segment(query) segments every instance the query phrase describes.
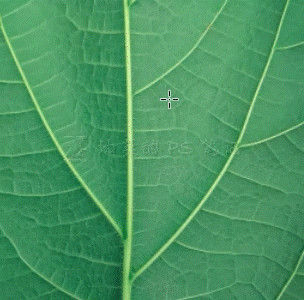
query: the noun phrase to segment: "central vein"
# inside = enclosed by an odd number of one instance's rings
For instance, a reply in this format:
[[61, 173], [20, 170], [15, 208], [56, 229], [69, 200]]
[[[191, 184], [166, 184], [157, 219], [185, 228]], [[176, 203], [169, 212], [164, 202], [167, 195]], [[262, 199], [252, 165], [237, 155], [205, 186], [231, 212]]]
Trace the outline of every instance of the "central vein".
[[124, 250], [123, 273], [123, 300], [131, 300], [131, 283], [130, 279], [131, 263], [131, 257], [133, 226], [133, 127], [132, 94], [131, 67], [130, 34], [130, 24], [129, 9], [128, 0], [123, 0], [124, 4], [124, 20], [125, 46], [126, 90], [127, 112], [127, 152], [128, 150], [127, 157], [127, 203], [126, 226], [124, 234]]

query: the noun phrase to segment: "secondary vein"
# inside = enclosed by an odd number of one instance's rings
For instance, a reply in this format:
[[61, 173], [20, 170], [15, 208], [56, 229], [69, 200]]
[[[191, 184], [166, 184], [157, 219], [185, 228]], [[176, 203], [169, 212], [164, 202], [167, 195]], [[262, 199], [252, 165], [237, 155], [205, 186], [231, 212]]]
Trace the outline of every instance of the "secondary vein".
[[6, 237], [11, 244], [15, 250], [17, 254], [23, 263], [35, 274], [48, 283], [52, 286], [56, 288], [56, 290], [58, 290], [74, 299], [79, 300], [83, 300], [72, 294], [66, 290], [57, 285], [41, 274], [32, 267], [23, 257], [19, 251], [17, 246], [16, 246], [14, 242], [7, 234], [3, 229], [1, 225], [0, 224], [0, 229], [5, 237]]
[[217, 186], [220, 181], [226, 172], [239, 148], [246, 129], [255, 104], [261, 88], [267, 73], [275, 51], [276, 46], [285, 17], [290, 0], [287, 0], [279, 23], [272, 47], [271, 48], [268, 59], [258, 84], [245, 119], [243, 125], [236, 143], [233, 150], [228, 158], [227, 162], [225, 164], [217, 177], [205, 195], [196, 207], [168, 241], [133, 275], [132, 282], [139, 276], [161, 255], [175, 240], [183, 231], [197, 214]]
[[254, 146], [259, 144], [264, 143], [277, 138], [278, 137], [285, 135], [288, 133], [293, 131], [299, 128], [304, 125], [304, 121], [287, 129], [272, 136], [270, 136], [266, 138], [262, 139], [258, 141], [252, 142], [245, 144], [240, 145], [240, 148], [242, 148]]
[[142, 93], [142, 92], [155, 84], [170, 73], [184, 62], [197, 48], [200, 43], [210, 30], [213, 25], [219, 17], [227, 4], [228, 0], [225, 0], [223, 4], [212, 20], [202, 34], [194, 45], [178, 62], [168, 69], [168, 70], [158, 77], [151, 82], [134, 93], [134, 96], [139, 94]]
[[44, 126], [45, 127], [58, 151], [74, 175], [82, 186], [86, 191], [93, 201], [108, 220], [112, 225], [119, 235], [122, 237], [122, 232], [119, 226], [102, 204], [100, 202], [95, 195], [87, 185], [81, 177], [73, 165], [67, 157], [64, 151], [60, 145], [57, 139], [53, 133], [50, 126], [47, 121], [30, 85], [23, 70], [14, 50], [11, 43], [6, 31], [1, 16], [0, 18], [0, 29], [3, 35], [12, 57], [20, 74], [20, 75], [25, 86], [41, 119]]
[[303, 250], [297, 262], [293, 272], [291, 274], [289, 278], [285, 284], [280, 292], [280, 293], [276, 299], [277, 300], [281, 299], [284, 294], [294, 278], [297, 273], [299, 269], [303, 259], [304, 259], [304, 250]]

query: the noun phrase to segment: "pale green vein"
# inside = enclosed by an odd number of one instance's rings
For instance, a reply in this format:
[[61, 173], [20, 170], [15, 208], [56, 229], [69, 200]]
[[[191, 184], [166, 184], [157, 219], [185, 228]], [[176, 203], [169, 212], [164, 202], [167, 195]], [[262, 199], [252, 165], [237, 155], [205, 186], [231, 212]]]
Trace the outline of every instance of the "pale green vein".
[[11, 244], [15, 250], [18, 256], [25, 265], [35, 274], [54, 287], [58, 290], [74, 299], [78, 300], [82, 300], [82, 299], [77, 297], [69, 292], [63, 289], [59, 286], [58, 286], [43, 275], [36, 271], [23, 257], [19, 251], [13, 240], [9, 237], [3, 229], [1, 225], [0, 224], [0, 229], [5, 237], [6, 237]]
[[13, 80], [0, 80], [0, 83], [5, 84], [23, 84], [23, 81]]
[[135, 0], [128, 0], [128, 5], [130, 6], [135, 2], [137, 1]]
[[304, 125], [304, 121], [300, 123], [285, 130], [279, 133], [269, 137], [262, 139], [258, 141], [245, 144], [240, 145], [239, 148], [246, 147], [254, 146], [259, 144], [267, 142], [276, 138], [280, 136], [285, 135], [290, 132], [299, 128]]
[[41, 294], [38, 296], [32, 298], [29, 300], [41, 299], [42, 296], [52, 295], [55, 291], [55, 293], [58, 292], [56, 289], [53, 289], [49, 291]]
[[283, 287], [280, 293], [276, 299], [277, 300], [281, 299], [281, 298], [287, 289], [290, 284], [297, 273], [301, 264], [301, 263], [304, 258], [304, 250], [303, 250], [296, 265], [294, 270], [291, 274], [289, 278]]
[[233, 158], [238, 149], [238, 148], [235, 147], [221, 171], [212, 185], [203, 198], [192, 212], [184, 222], [172, 236], [151, 258], [134, 274], [133, 279], [134, 280], [140, 275], [159, 257], [175, 240], [188, 225], [200, 210], [203, 205], [209, 197], [225, 173]]
[[257, 254], [250, 253], [236, 252], [229, 252], [214, 251], [214, 249], [210, 250], [207, 250], [194, 247], [188, 245], [177, 241], [176, 244], [188, 250], [201, 253], [213, 255], [218, 255], [223, 256], [223, 255], [240, 257], [243, 256], [260, 258], [262, 257], [272, 262], [277, 265], [284, 270], [287, 270], [285, 266], [264, 254], [263, 253]]
[[31, 87], [27, 79], [13, 48], [3, 24], [1, 16], [0, 19], [0, 28], [10, 52], [19, 72], [26, 87], [36, 109], [41, 119], [43, 124], [45, 127], [58, 151], [72, 172], [94, 202], [100, 210], [105, 216], [112, 225], [117, 232], [122, 238], [122, 232], [119, 226], [102, 204], [100, 202], [81, 177], [68, 158], [57, 140], [48, 123], [40, 107]]
[[[27, 109], [19, 111], [5, 112], [0, 112], [0, 116], [4, 116], [13, 115], [22, 114], [35, 111], [35, 109], [33, 108], [29, 108], [31, 109]], [[23, 85], [23, 82], [22, 83]]]
[[280, 33], [285, 17], [290, 0], [287, 0], [283, 12], [277, 31], [275, 37], [266, 65], [262, 74], [262, 76], [259, 82], [256, 90], [246, 118], [241, 132], [237, 142], [236, 145], [239, 146], [244, 135], [249, 121], [250, 116], [254, 107], [254, 105], [260, 92], [263, 83], [267, 73], [274, 54], [276, 46]]
[[134, 188], [133, 179], [133, 111], [132, 88], [131, 65], [131, 56], [130, 25], [129, 5], [128, 0], [123, 0], [124, 10], [124, 20], [125, 42], [126, 86], [127, 114], [127, 139], [128, 143], [127, 154], [127, 203], [126, 222], [126, 226], [124, 234], [124, 247], [123, 270], [123, 300], [131, 300], [131, 284], [130, 277], [131, 267], [132, 247], [133, 225], [133, 186]]
[[23, 4], [19, 6], [15, 9], [2, 16], [2, 18], [5, 18], [13, 14], [14, 14], [23, 9], [29, 5], [33, 2], [33, 0], [29, 0]]
[[77, 30], [89, 33], [93, 33], [107, 35], [120, 35], [124, 33], [125, 32], [117, 30], [113, 31], [108, 31], [100, 30], [92, 28], [85, 28], [81, 27], [68, 15], [66, 15], [67, 20], [74, 26]]
[[240, 221], [246, 223], [250, 223], [267, 227], [278, 230], [282, 232], [287, 233], [295, 237], [296, 239], [303, 240], [303, 237], [301, 236], [300, 235], [288, 230], [285, 228], [266, 222], [256, 219], [247, 219], [239, 217], [233, 216], [227, 214], [216, 212], [216, 211], [204, 208], [203, 211], [208, 214], [214, 215], [219, 217], [222, 218], [234, 221]]
[[22, 33], [22, 34], [11, 36], [10, 38], [11, 42], [12, 40], [21, 39], [23, 37], [25, 37], [25, 39], [27, 35], [31, 35], [29, 34], [36, 32], [34, 31], [39, 31], [37, 30], [45, 25], [47, 26], [47, 22], [45, 19], [44, 21], [34, 27], [33, 27], [29, 30]]
[[255, 184], [259, 186], [264, 187], [268, 189], [272, 189], [273, 190], [284, 194], [288, 194], [288, 192], [280, 189], [278, 187], [272, 186], [271, 185], [260, 182], [258, 180], [247, 177], [234, 171], [231, 170], [227, 171], [227, 172], [239, 178]]
[[252, 100], [242, 128], [234, 148], [225, 164], [217, 177], [205, 195], [195, 208], [183, 223], [166, 243], [145, 263], [133, 276], [132, 280], [134, 280], [146, 270], [177, 238], [194, 218], [212, 193], [226, 172], [235, 155], [239, 149], [239, 146], [246, 130], [248, 123], [261, 88], [267, 73], [275, 51], [275, 49], [280, 33], [285, 17], [290, 0], [287, 0], [283, 11], [282, 16], [277, 29], [273, 44], [270, 51], [268, 59], [255, 92]]
[[31, 197], [40, 198], [53, 196], [62, 195], [70, 193], [72, 193], [81, 189], [83, 188], [80, 186], [78, 187], [73, 188], [66, 190], [64, 190], [56, 192], [41, 194], [19, 194], [12, 192], [8, 192], [0, 191], [0, 195], [8, 195], [18, 197]]
[[57, 249], [47, 246], [48, 249], [56, 253], [62, 254], [69, 257], [76, 258], [86, 261], [90, 263], [98, 264], [120, 268], [122, 266], [120, 265], [122, 264], [109, 261], [98, 260], [90, 257], [78, 254], [69, 253], [66, 251], [62, 251], [64, 250]]
[[228, 1], [229, 0], [225, 0], [224, 4], [222, 6], [206, 29], [202, 34], [198, 40], [195, 44], [179, 61], [164, 73], [160, 76], [158, 77], [147, 85], [135, 92], [134, 95], [136, 95], [142, 92], [152, 86], [163, 78], [175, 69], [192, 54], [209, 31], [224, 9]]
[[227, 289], [231, 288], [236, 285], [236, 282], [233, 282], [235, 283], [226, 286], [220, 287], [222, 288], [214, 289], [214, 290], [199, 294], [193, 295], [194, 296], [189, 296], [177, 299], [178, 300], [187, 300], [194, 299], [200, 297], [202, 297], [223, 291]]
[[30, 156], [34, 155], [47, 154], [52, 152], [57, 151], [57, 148], [53, 148], [49, 149], [45, 149], [40, 151], [31, 152], [27, 152], [15, 154], [0, 154], [0, 158], [15, 158], [25, 156]]
[[298, 47], [299, 46], [300, 46], [304, 45], [304, 41], [302, 41], [291, 45], [279, 47], [275, 49], [277, 50], [286, 50]]

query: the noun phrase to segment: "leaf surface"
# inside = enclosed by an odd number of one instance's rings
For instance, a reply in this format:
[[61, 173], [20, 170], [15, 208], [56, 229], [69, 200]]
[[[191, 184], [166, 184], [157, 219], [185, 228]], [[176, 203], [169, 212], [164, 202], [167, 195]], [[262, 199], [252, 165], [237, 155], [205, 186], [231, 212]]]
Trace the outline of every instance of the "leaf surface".
[[[0, 1], [0, 176], [0, 290], [2, 299], [121, 299], [125, 300], [248, 299], [300, 300], [304, 298], [304, 173], [304, 103], [303, 99], [304, 85], [304, 4], [302, 0], [230, 1], [112, 0], [78, 1], [54, 0]], [[168, 90], [179, 99], [170, 109], [159, 98], [167, 96]]]

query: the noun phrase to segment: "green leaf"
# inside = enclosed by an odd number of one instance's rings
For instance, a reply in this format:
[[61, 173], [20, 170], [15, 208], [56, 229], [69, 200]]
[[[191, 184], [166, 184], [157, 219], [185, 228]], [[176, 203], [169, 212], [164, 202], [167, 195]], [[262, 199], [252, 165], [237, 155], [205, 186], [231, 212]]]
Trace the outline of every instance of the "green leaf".
[[[181, 0], [77, 0], [1, 0], [0, 6], [0, 298], [4, 300], [28, 299], [51, 300], [73, 299], [174, 300], [233, 300], [302, 300], [304, 296], [304, 44], [304, 0], [212, 0], [185, 1]], [[171, 109], [160, 98], [168, 96], [168, 89], [179, 101], [172, 101]]]

